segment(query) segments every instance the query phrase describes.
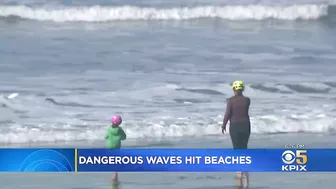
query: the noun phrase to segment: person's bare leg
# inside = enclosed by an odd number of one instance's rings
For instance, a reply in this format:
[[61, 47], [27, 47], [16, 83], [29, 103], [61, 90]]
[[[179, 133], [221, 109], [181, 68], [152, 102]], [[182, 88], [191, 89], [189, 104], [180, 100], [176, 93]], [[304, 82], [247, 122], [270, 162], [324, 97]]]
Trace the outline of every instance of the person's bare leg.
[[113, 183], [114, 184], [118, 184], [118, 174], [119, 173], [115, 172], [112, 179]]
[[236, 177], [235, 175], [236, 183], [236, 187], [237, 189], [241, 189], [243, 187], [242, 178], [243, 174], [242, 176], [242, 172], [236, 172]]
[[247, 172], [243, 172], [242, 175], [242, 179], [244, 188], [247, 189], [249, 186], [249, 173]]

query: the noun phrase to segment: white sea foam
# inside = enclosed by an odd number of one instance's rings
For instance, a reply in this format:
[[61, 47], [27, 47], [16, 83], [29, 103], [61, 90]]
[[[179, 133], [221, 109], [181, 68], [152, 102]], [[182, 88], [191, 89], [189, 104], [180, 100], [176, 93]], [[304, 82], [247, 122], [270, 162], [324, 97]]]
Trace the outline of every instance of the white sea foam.
[[[108, 119], [113, 112], [120, 112], [124, 119], [124, 126], [129, 138], [138, 139], [157, 139], [173, 137], [220, 135], [220, 127], [225, 109], [225, 96], [229, 96], [230, 88], [228, 84], [187, 86], [168, 84], [160, 86], [144, 88], [140, 86], [138, 90], [134, 89], [130, 91], [107, 92], [84, 94], [70, 94], [54, 97], [55, 102], [60, 104], [54, 104], [41, 97], [20, 95], [13, 99], [2, 101], [7, 107], [0, 108], [0, 112], [10, 112], [15, 106], [13, 113], [16, 117], [5, 117], [9, 114], [2, 114], [0, 134], [0, 143], [52, 142], [61, 141], [87, 141], [102, 140], [108, 124]], [[248, 85], [246, 91], [253, 100], [251, 111], [252, 132], [257, 134], [306, 132], [317, 133], [333, 133], [336, 129], [335, 108], [328, 103], [326, 94], [320, 94], [319, 91], [329, 88], [333, 89], [332, 84], [324, 83], [299, 83], [288, 89], [287, 84], [267, 83], [266, 84]], [[315, 98], [324, 98], [320, 100], [309, 100], [309, 93]], [[112, 108], [116, 104], [120, 104], [120, 108]], [[103, 105], [111, 105], [111, 108], [104, 108]], [[329, 96], [333, 96], [335, 92], [331, 90]], [[271, 88], [280, 90], [267, 90]], [[288, 92], [284, 95], [281, 91]], [[82, 107], [77, 105], [88, 105]]]
[[[215, 116], [214, 118], [204, 117], [208, 119], [200, 120], [193, 120], [186, 117], [184, 120], [169, 120], [165, 122], [172, 122], [168, 124], [163, 121], [155, 123], [150, 120], [143, 120], [143, 122], [132, 123], [133, 120], [125, 121], [124, 128], [130, 139], [160, 139], [174, 137], [202, 136], [213, 135], [220, 135], [220, 130], [221, 116]], [[107, 128], [102, 125], [90, 125], [90, 129], [83, 125], [81, 130], [81, 126], [63, 125], [57, 125], [46, 123], [37, 126], [37, 128], [30, 128], [23, 125], [12, 125], [11, 130], [12, 131], [0, 133], [0, 143], [16, 143], [39, 142], [75, 141], [102, 141]], [[299, 116], [295, 115], [285, 116], [269, 115], [252, 117], [252, 133], [257, 134], [286, 133], [306, 132], [315, 133], [332, 133], [336, 131], [336, 118], [324, 114], [310, 115], [309, 114]], [[203, 121], [203, 124], [194, 122]]]
[[17, 16], [22, 18], [43, 21], [68, 22], [78, 21], [91, 22], [115, 21], [120, 20], [124, 21], [131, 20], [183, 20], [205, 18], [218, 18], [232, 20], [244, 20], [248, 19], [255, 20], [271, 19], [292, 20], [302, 19], [304, 20], [317, 19], [328, 14], [328, 5], [310, 4], [306, 5], [277, 6], [273, 5], [241, 5], [213, 6], [186, 7], [161, 9], [155, 8], [143, 8], [131, 6], [109, 7], [100, 6], [84, 7], [64, 7], [56, 9], [57, 8], [33, 8], [21, 5], [11, 6], [4, 5], [0, 6], [0, 16], [4, 17], [13, 16]]

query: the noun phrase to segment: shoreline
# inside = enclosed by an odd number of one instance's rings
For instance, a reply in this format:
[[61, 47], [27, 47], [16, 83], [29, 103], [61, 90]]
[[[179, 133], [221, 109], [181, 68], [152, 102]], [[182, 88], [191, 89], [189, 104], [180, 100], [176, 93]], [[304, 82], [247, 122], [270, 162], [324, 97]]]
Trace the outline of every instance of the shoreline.
[[[120, 189], [179, 189], [231, 189], [236, 186], [235, 173], [231, 172], [208, 172], [192, 173], [188, 172], [184, 173], [180, 172], [120, 172], [119, 177], [120, 184]], [[104, 189], [111, 188], [111, 178], [114, 173], [99, 173], [93, 172], [91, 173], [17, 173], [2, 173], [0, 179], [5, 189], [15, 189], [19, 188], [32, 189]], [[320, 188], [332, 188], [334, 184], [335, 173], [292, 173], [270, 172], [250, 172], [250, 189], [281, 189], [286, 188], [290, 189], [305, 188], [309, 189]], [[251, 136], [250, 148], [283, 148], [284, 144], [289, 141], [292, 143], [305, 143], [308, 148], [335, 148], [334, 144], [336, 141], [335, 137], [331, 135], [327, 135], [298, 134], [295, 135]], [[170, 148], [232, 148], [229, 137], [211, 137], [201, 140], [181, 140], [170, 143]], [[168, 148], [163, 145], [152, 146], [148, 145], [148, 148]], [[73, 144], [67, 147], [80, 147]], [[51, 145], [44, 144], [45, 147], [51, 147]], [[142, 144], [137, 144], [137, 149]], [[100, 144], [89, 144], [92, 146]], [[58, 147], [65, 147], [61, 146], [58, 143]], [[125, 146], [126, 149], [131, 146]]]
[[[252, 134], [249, 143], [249, 148], [286, 148], [286, 145], [302, 145], [306, 148], [336, 148], [334, 144], [336, 141], [334, 135], [330, 134], [297, 133], [290, 134], [281, 134], [259, 135]], [[153, 139], [148, 140], [144, 139], [129, 139], [124, 142], [123, 148], [232, 148], [231, 140], [228, 134], [218, 136], [196, 137], [179, 138]], [[105, 148], [105, 144], [103, 140], [99, 141], [84, 141], [62, 142], [40, 142], [22, 143], [0, 144], [0, 148]], [[211, 146], [204, 145], [211, 143]], [[320, 141], [317, 144], [316, 141]]]

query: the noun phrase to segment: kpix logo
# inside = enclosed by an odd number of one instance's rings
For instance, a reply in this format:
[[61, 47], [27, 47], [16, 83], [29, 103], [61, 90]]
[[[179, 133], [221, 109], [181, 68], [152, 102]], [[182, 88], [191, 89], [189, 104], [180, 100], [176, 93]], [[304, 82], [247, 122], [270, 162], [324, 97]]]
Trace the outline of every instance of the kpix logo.
[[282, 171], [297, 171], [295, 172], [307, 171], [306, 166], [307, 161], [308, 163], [308, 158], [306, 154], [307, 154], [307, 150], [287, 150], [283, 152], [282, 157], [282, 161], [287, 165], [282, 165]]

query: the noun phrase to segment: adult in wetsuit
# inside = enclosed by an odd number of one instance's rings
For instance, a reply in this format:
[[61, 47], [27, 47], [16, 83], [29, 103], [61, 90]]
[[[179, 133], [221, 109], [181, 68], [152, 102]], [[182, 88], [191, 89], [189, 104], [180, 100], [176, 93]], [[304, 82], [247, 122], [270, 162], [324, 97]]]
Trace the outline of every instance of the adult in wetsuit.
[[222, 129], [223, 135], [226, 130], [226, 126], [228, 121], [230, 121], [230, 126], [229, 130], [234, 150], [235, 149], [247, 149], [251, 130], [250, 125], [249, 112], [250, 102], [250, 98], [244, 96], [243, 93], [244, 89], [244, 85], [243, 81], [233, 81], [232, 87], [235, 95], [227, 100], [227, 106], [226, 111], [223, 122]]

